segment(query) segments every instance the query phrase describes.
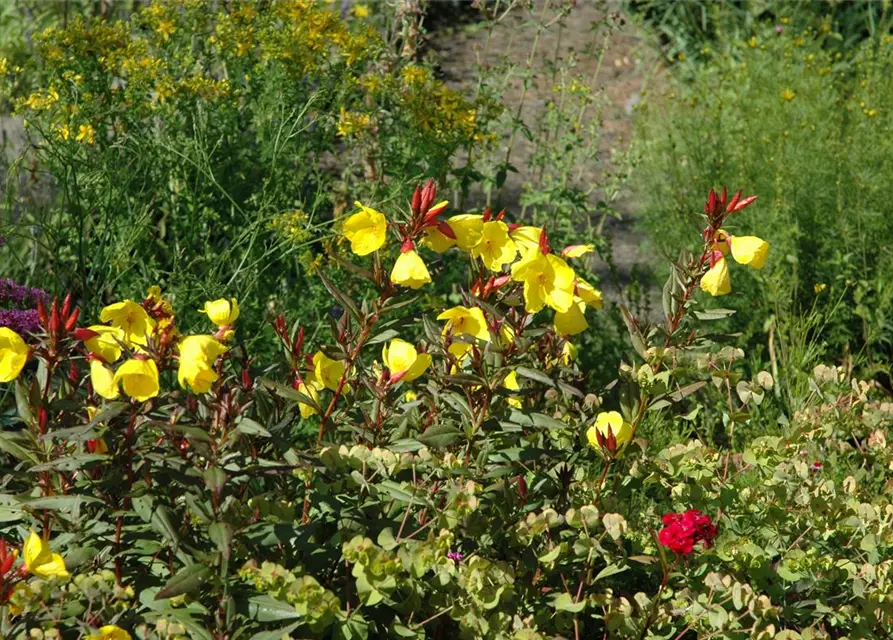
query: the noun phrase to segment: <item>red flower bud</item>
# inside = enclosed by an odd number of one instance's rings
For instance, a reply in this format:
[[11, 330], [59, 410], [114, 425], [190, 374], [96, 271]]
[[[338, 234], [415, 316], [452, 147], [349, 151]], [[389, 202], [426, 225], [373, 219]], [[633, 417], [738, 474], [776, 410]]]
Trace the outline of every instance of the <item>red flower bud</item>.
[[726, 212], [729, 213], [733, 211], [739, 200], [742, 194], [743, 190], [739, 189], [733, 197], [726, 208]]
[[69, 291], [66, 295], [63, 302], [61, 313], [62, 317], [68, 317], [71, 309], [71, 292]]
[[442, 234], [451, 239], [455, 240], [457, 237], [454, 231], [448, 223], [444, 221], [438, 223], [437, 228]]
[[38, 428], [41, 433], [45, 433], [48, 422], [48, 413], [46, 407], [42, 406], [38, 410]]
[[547, 255], [551, 252], [546, 230], [545, 225], [542, 229], [539, 240], [539, 248], [542, 254]]
[[250, 389], [252, 385], [252, 379], [250, 373], [248, 369], [243, 369], [241, 373], [242, 385], [245, 389]]
[[48, 318], [45, 306], [42, 300], [38, 298], [37, 307], [37, 311], [39, 320], [41, 325], [44, 329], [48, 329]]
[[755, 201], [759, 197], [755, 195], [754, 196], [750, 196], [744, 199], [737, 203], [733, 210], [735, 212], [740, 211]]
[[415, 246], [411, 239], [406, 239], [403, 243], [401, 247], [401, 253], [407, 253], [410, 251], [414, 250]]
[[421, 193], [421, 189], [417, 186], [413, 194], [411, 202], [411, 209], [413, 213], [418, 214], [420, 213], [421, 204], [422, 200]]
[[58, 301], [54, 298], [51, 306], [48, 330], [52, 337], [57, 334], [61, 324], [60, 316], [58, 306]]
[[[71, 333], [75, 329], [80, 312], [79, 307], [76, 307], [72, 313], [68, 316], [64, 328], [66, 333]], [[67, 315], [63, 311], [63, 318]]]
[[492, 212], [491, 207], [487, 206], [482, 214], [482, 218], [483, 222], [487, 222], [490, 220]]
[[526, 480], [522, 474], [517, 477], [517, 483], [518, 491], [522, 501], [526, 502], [528, 496], [528, 492]]
[[73, 335], [76, 340], [82, 341], [86, 341], [96, 337], [101, 334], [87, 328], [78, 328], [73, 330]]

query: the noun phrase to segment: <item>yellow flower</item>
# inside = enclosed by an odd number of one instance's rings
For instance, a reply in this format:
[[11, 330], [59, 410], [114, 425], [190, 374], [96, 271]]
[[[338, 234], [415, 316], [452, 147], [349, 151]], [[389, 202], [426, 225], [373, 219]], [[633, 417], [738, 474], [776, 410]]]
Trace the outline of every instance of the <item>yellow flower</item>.
[[482, 341], [490, 341], [490, 335], [485, 317], [481, 308], [477, 307], [471, 307], [457, 306], [443, 312], [437, 316], [437, 320], [446, 320], [448, 321], [443, 330], [444, 335], [450, 329], [454, 336], [463, 335], [472, 336]]
[[213, 383], [218, 379], [218, 375], [214, 368], [217, 358], [229, 349], [212, 336], [206, 335], [195, 335], [186, 337], [180, 342], [179, 349], [180, 355], [178, 371], [178, 382], [182, 388], [191, 388], [194, 393], [205, 393], [209, 391]]
[[384, 214], [363, 205], [359, 202], [355, 202], [356, 207], [360, 208], [360, 212], [354, 214], [345, 221], [342, 228], [343, 235], [351, 242], [351, 250], [355, 255], [365, 256], [381, 248], [386, 240], [387, 223]]
[[100, 317], [101, 321], [110, 323], [113, 327], [117, 327], [123, 330], [125, 335], [125, 342], [129, 345], [137, 344], [144, 345], [151, 330], [155, 326], [155, 322], [148, 315], [142, 306], [128, 299], [105, 307], [101, 312]]
[[483, 230], [483, 217], [479, 214], [460, 214], [449, 218], [447, 222], [456, 236], [456, 244], [461, 250], [470, 251], [480, 242]]
[[99, 356], [107, 363], [114, 363], [120, 358], [123, 348], [122, 344], [126, 341], [126, 334], [122, 328], [104, 325], [94, 325], [87, 328], [90, 330], [98, 334], [98, 335], [85, 341], [85, 345], [89, 352], [93, 353]]
[[98, 634], [94, 634], [87, 636], [85, 640], [132, 640], [131, 635], [126, 631], [115, 625], [107, 625], [100, 628]]
[[608, 438], [612, 432], [616, 440], [618, 449], [626, 443], [630, 441], [632, 437], [632, 427], [629, 423], [624, 421], [620, 413], [616, 411], [609, 412], [602, 412], [598, 414], [595, 425], [589, 427], [586, 434], [590, 446], [594, 448], [599, 448], [596, 432], [600, 432], [603, 438]]
[[352, 14], [356, 17], [361, 19], [370, 16], [370, 10], [368, 5], [364, 4], [356, 4], [352, 10]]
[[140, 402], [143, 402], [158, 395], [159, 389], [159, 375], [157, 367], [154, 361], [150, 359], [141, 359], [133, 358], [123, 363], [115, 373], [114, 382], [122, 385], [124, 393]]
[[[299, 384], [297, 391], [311, 398], [318, 406], [319, 402], [319, 391], [322, 387], [312, 374], [305, 377], [303, 382]], [[306, 418], [319, 413], [315, 406], [299, 401], [298, 404], [301, 417]]]
[[574, 335], [581, 333], [586, 330], [589, 326], [585, 318], [585, 304], [581, 301], [575, 301], [566, 312], [556, 312], [554, 320], [554, 326], [556, 333], [563, 336]]
[[821, 293], [827, 288], [827, 284], [825, 283], [818, 283], [814, 285], [814, 293], [817, 295]]
[[408, 287], [416, 290], [425, 284], [431, 282], [431, 277], [425, 264], [419, 255], [412, 249], [401, 253], [395, 263], [390, 275], [391, 281], [395, 284]]
[[792, 101], [796, 96], [795, 92], [789, 88], [783, 91], [780, 96], [783, 101], [788, 102]]
[[603, 298], [602, 293], [585, 280], [578, 278], [576, 282], [576, 294], [577, 298], [583, 301], [587, 305], [597, 309], [601, 309], [603, 302]]
[[0, 327], [0, 382], [10, 382], [18, 377], [28, 358], [29, 354], [29, 348], [22, 338], [14, 331], [6, 327]]
[[339, 383], [345, 372], [345, 365], [343, 361], [328, 358], [322, 351], [318, 351], [313, 357], [314, 375], [314, 380], [319, 383], [322, 387], [333, 391], [337, 390]]
[[564, 260], [552, 254], [544, 254], [540, 251], [532, 251], [513, 265], [511, 274], [513, 279], [524, 283], [525, 308], [529, 313], [534, 313], [548, 306], [559, 312], [567, 312], [574, 301], [575, 275], [573, 269], [568, 266]]
[[581, 245], [572, 245], [565, 248], [561, 253], [562, 257], [567, 258], [578, 258], [589, 253], [594, 251], [594, 246], [590, 244], [583, 244]]
[[44, 578], [54, 577], [69, 578], [62, 556], [52, 552], [49, 544], [45, 541], [32, 530], [25, 542], [23, 549], [23, 557], [26, 569], [32, 574]]
[[[506, 377], [501, 385], [506, 389], [512, 391], [517, 391], [521, 389], [517, 379], [517, 375], [515, 371], [511, 371]], [[516, 396], [510, 396], [507, 400], [509, 406], [516, 408], [521, 408], [523, 403], [520, 397]]]
[[80, 125], [75, 139], [79, 142], [84, 142], [89, 145], [95, 144], [95, 131], [92, 125], [87, 124], [85, 125]]
[[403, 393], [403, 401], [408, 403], [416, 401], [418, 398], [418, 394], [414, 391], [410, 390]]
[[510, 263], [514, 260], [517, 254], [517, 247], [509, 235], [508, 227], [503, 221], [489, 221], [483, 224], [479, 241], [472, 249], [470, 254], [474, 257], [480, 257], [486, 267], [492, 271], [501, 271], [503, 265]]
[[436, 227], [425, 227], [424, 236], [420, 242], [421, 245], [438, 253], [442, 253], [448, 249], [456, 245], [456, 240], [447, 236]]
[[423, 374], [431, 364], [431, 356], [426, 353], [418, 353], [413, 345], [396, 337], [383, 347], [382, 358], [385, 365], [391, 372], [392, 377], [404, 374], [401, 379], [408, 382], [415, 380]]
[[92, 385], [95, 392], [102, 397], [106, 399], [111, 400], [118, 398], [120, 394], [119, 391], [118, 381], [116, 380], [115, 373], [98, 360], [92, 360], [90, 363], [90, 376]]
[[736, 262], [749, 266], [755, 269], [760, 269], [765, 265], [769, 250], [769, 245], [766, 241], [754, 236], [732, 236], [730, 240], [731, 246], [731, 253]]
[[539, 250], [539, 243], [542, 232], [542, 227], [526, 226], [521, 226], [510, 232], [510, 236], [516, 244], [521, 254], [522, 258], [530, 252], [534, 250]]
[[731, 286], [727, 264], [725, 258], [720, 258], [716, 262], [702, 278], [700, 284], [701, 289], [714, 296], [720, 296], [725, 295], [731, 292]]
[[226, 327], [233, 326], [240, 314], [240, 310], [238, 304], [237, 299], [233, 298], [229, 300], [223, 298], [212, 301], [207, 301], [202, 309], [198, 309], [200, 313], [205, 313], [214, 324], [220, 327]]

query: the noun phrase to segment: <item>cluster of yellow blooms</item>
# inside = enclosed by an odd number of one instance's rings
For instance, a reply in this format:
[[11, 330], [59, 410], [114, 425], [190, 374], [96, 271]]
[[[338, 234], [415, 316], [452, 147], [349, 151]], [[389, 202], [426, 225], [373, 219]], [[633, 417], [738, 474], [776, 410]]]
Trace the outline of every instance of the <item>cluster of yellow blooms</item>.
[[[440, 254], [453, 247], [470, 254], [472, 258], [479, 259], [488, 270], [498, 273], [507, 270], [511, 279], [523, 284], [525, 310], [533, 314], [548, 306], [555, 311], [554, 327], [557, 333], [563, 336], [575, 335], [588, 328], [584, 313], [587, 305], [599, 309], [602, 304], [602, 293], [576, 274], [564, 258], [578, 258], [593, 251], [592, 245], [571, 245], [556, 255], [549, 249], [544, 228], [506, 224], [500, 216], [492, 217], [486, 214], [457, 214], [437, 224], [427, 223], [420, 244]], [[350, 216], [343, 224], [342, 231], [356, 255], [365, 256], [378, 250], [385, 244], [388, 224], [385, 214], [357, 202], [358, 212]], [[416, 290], [431, 281], [430, 273], [411, 240], [405, 240], [390, 274], [391, 283]], [[449, 203], [442, 202], [432, 206], [431, 211], [442, 211]]]
[[[177, 332], [170, 303], [162, 298], [158, 287], [150, 287], [147, 301], [157, 313], [155, 318], [148, 313], [146, 306], [129, 299], [107, 306], [99, 314], [103, 323], [75, 331], [75, 337], [84, 341], [90, 366], [90, 379], [94, 392], [103, 398], [113, 400], [122, 394], [141, 402], [157, 396], [160, 390], [158, 365], [148, 350], [150, 339], [154, 347], [173, 345], [179, 353], [178, 379], [180, 386], [196, 393], [207, 393], [219, 376], [215, 367], [219, 357], [229, 351], [225, 345], [233, 336], [235, 322], [240, 314], [237, 299], [208, 301], [202, 310], [218, 328], [216, 334], [182, 336]], [[30, 355], [30, 349], [21, 336], [8, 328], [0, 328], [0, 382], [8, 382], [18, 377]], [[114, 368], [126, 353], [126, 360]]]

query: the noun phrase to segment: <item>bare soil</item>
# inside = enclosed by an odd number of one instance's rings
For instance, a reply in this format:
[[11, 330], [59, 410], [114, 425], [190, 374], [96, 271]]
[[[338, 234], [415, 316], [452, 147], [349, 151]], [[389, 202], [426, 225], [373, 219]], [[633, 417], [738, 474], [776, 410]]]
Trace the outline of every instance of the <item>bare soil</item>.
[[[632, 128], [632, 118], [646, 84], [651, 88], [662, 77], [658, 56], [635, 25], [626, 20], [618, 32], [610, 38], [600, 69], [596, 56], [582, 55], [586, 48], [604, 42], [603, 32], [596, 34], [593, 27], [605, 19], [606, 12], [620, 12], [616, 4], [581, 0], [562, 24], [555, 24], [541, 34], [534, 65], [536, 81], [528, 88], [521, 112], [521, 119], [530, 124], [553, 96], [547, 65], [556, 53], [564, 58], [572, 52], [580, 54], [579, 62], [574, 71], [584, 77], [595, 77], [597, 86], [604, 92], [607, 106], [603, 109], [598, 159], [584, 169], [584, 179], [600, 184], [606, 174], [614, 170], [613, 155], [627, 148]], [[475, 71], [478, 57], [483, 57], [487, 36], [483, 23], [472, 22], [452, 27], [437, 28], [430, 35], [428, 44], [434, 51], [447, 84], [467, 94], [473, 93], [476, 81]], [[629, 281], [635, 270], [648, 270], [654, 261], [645, 248], [642, 235], [635, 228], [635, 198], [623, 190], [614, 205], [622, 214], [621, 219], [608, 218], [604, 233], [611, 242], [619, 286]], [[509, 16], [498, 26], [484, 62], [493, 65], [507, 62], [520, 68], [526, 65], [535, 32], [519, 12]], [[531, 180], [527, 162], [533, 150], [533, 143], [522, 136], [516, 136], [511, 160], [520, 172], [508, 175], [500, 202], [511, 210], [520, 211], [519, 199], [523, 184]], [[515, 112], [522, 98], [523, 86], [520, 77], [514, 77], [502, 97], [510, 112]], [[595, 269], [608, 278], [607, 266], [597, 264]], [[602, 195], [593, 196], [593, 209], [590, 215], [596, 215], [594, 204]]]

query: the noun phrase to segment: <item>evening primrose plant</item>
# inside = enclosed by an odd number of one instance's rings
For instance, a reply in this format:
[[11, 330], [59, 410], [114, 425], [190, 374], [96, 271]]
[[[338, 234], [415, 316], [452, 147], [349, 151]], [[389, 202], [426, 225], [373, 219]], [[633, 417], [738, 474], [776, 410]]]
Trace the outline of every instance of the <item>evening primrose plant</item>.
[[[174, 302], [159, 287], [96, 311], [103, 323], [83, 326], [71, 298], [39, 306], [40, 330], [0, 344], [0, 357], [16, 407], [0, 437], [5, 472], [0, 481], [0, 629], [4, 637], [219, 638], [653, 638], [717, 635], [747, 638], [880, 637], [889, 626], [889, 501], [877, 491], [891, 456], [873, 386], [846, 380], [838, 370], [816, 372], [816, 390], [783, 434], [742, 443], [738, 435], [771, 404], [772, 375], [743, 376], [739, 350], [704, 332], [702, 323], [724, 315], [700, 289], [728, 223], [755, 199], [709, 193], [699, 256], [683, 254], [665, 290], [666, 318], [653, 326], [625, 311], [632, 349], [609, 388], [587, 388], [569, 332], [562, 331], [559, 316], [576, 307], [584, 320], [601, 296], [575, 272], [573, 260], [589, 251], [584, 244], [553, 250], [547, 229], [516, 225], [508, 212], [452, 212], [432, 181], [415, 189], [405, 206], [358, 205], [338, 229], [355, 255], [340, 265], [374, 293], [361, 301], [320, 272], [318, 277], [338, 305], [327, 333], [312, 332], [278, 314], [272, 322], [281, 358], [263, 363], [246, 346], [240, 300], [229, 296], [202, 305], [208, 319], [199, 332], [183, 335]], [[652, 446], [656, 429], [715, 407], [718, 393], [724, 412], [714, 427], [725, 431], [730, 447], [715, 447], [697, 436]], [[400, 310], [438, 289], [440, 274], [452, 259], [467, 264], [467, 280], [456, 299], [409, 318]], [[816, 592], [841, 606], [817, 607]], [[300, 440], [308, 426], [317, 430], [315, 443]]]

